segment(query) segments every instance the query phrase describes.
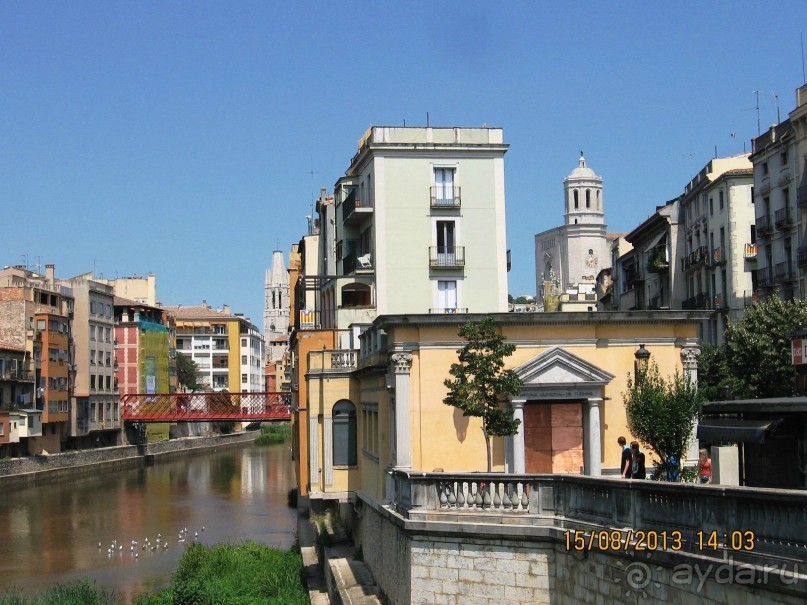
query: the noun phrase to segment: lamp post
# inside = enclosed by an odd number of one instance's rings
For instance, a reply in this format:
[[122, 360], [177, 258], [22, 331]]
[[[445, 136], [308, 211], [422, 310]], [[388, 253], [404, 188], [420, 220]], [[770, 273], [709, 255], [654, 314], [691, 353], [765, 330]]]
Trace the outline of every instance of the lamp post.
[[640, 375], [643, 375], [647, 368], [651, 353], [646, 349], [644, 344], [640, 344], [638, 349], [634, 355], [635, 359], [634, 366], [634, 378], [639, 381]]

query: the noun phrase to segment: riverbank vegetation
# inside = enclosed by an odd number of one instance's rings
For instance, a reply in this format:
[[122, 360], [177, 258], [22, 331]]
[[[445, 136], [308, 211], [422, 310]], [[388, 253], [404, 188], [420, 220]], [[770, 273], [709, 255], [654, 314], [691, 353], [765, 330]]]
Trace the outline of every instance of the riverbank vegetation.
[[[168, 587], [152, 595], [139, 595], [132, 605], [195, 605], [220, 604], [236, 605], [258, 603], [269, 605], [303, 605], [309, 602], [304, 582], [302, 558], [295, 550], [283, 550], [251, 542], [238, 545], [218, 545], [210, 547], [195, 543], [188, 546]], [[55, 587], [34, 598], [25, 598], [14, 592], [0, 597], [0, 605], [114, 605], [116, 601], [113, 596], [96, 590], [88, 580], [69, 585]]]
[[261, 434], [255, 441], [255, 445], [261, 446], [279, 444], [289, 440], [291, 436], [291, 427], [290, 423], [273, 423], [269, 424], [265, 424], [261, 426]]

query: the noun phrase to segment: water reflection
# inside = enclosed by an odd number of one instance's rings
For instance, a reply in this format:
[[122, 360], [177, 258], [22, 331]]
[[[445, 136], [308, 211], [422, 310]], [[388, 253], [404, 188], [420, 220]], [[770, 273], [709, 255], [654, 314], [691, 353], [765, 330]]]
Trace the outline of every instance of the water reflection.
[[[283, 547], [291, 547], [295, 538], [295, 512], [287, 507], [287, 494], [294, 481], [287, 446], [260, 448], [245, 446], [180, 458], [145, 468], [106, 471], [94, 476], [54, 482], [45, 486], [8, 490], [0, 500], [0, 561], [0, 590], [15, 585], [28, 595], [53, 585], [89, 576], [100, 588], [115, 592], [122, 604], [129, 603], [135, 594], [166, 584], [186, 544], [196, 538], [205, 544], [242, 542], [249, 539]], [[185, 527], [188, 531], [184, 543], [180, 535]], [[115, 540], [115, 552], [107, 552]]]

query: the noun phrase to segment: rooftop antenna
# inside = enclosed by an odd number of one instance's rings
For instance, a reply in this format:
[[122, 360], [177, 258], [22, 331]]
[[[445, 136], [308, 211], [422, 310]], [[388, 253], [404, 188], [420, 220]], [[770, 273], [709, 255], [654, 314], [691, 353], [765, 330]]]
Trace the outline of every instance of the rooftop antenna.
[[774, 92], [772, 91], [773, 98], [776, 106], [777, 118], [777, 125], [781, 122], [780, 117], [780, 111], [778, 99], [778, 95]]
[[429, 112], [426, 112], [426, 117], [427, 127], [430, 127], [430, 123]]
[[754, 92], [756, 97], [756, 105], [755, 109], [756, 109], [757, 118], [758, 136], [762, 135], [761, 134], [760, 122], [759, 101], [759, 93], [764, 91], [756, 90], [752, 92]]
[[306, 172], [311, 176], [311, 202], [312, 212], [313, 214], [314, 198], [314, 175], [320, 172], [313, 170], [313, 159], [310, 155], [310, 170]]

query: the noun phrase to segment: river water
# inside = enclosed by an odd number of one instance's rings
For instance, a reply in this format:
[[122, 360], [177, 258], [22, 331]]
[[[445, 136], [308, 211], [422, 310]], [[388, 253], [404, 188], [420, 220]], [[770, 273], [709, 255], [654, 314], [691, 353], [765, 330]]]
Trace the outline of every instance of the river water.
[[205, 544], [227, 543], [236, 544], [249, 540], [285, 548], [292, 546], [296, 536], [296, 511], [288, 507], [286, 495], [295, 482], [287, 445], [260, 447], [248, 445], [175, 458], [144, 468], [99, 471], [96, 475], [28, 488], [13, 488], [0, 493], [0, 594], [13, 585], [25, 594], [33, 594], [53, 585], [89, 578], [99, 588], [114, 593], [122, 605], [130, 604], [135, 594], [154, 591], [167, 584], [186, 545], [195, 540]]

